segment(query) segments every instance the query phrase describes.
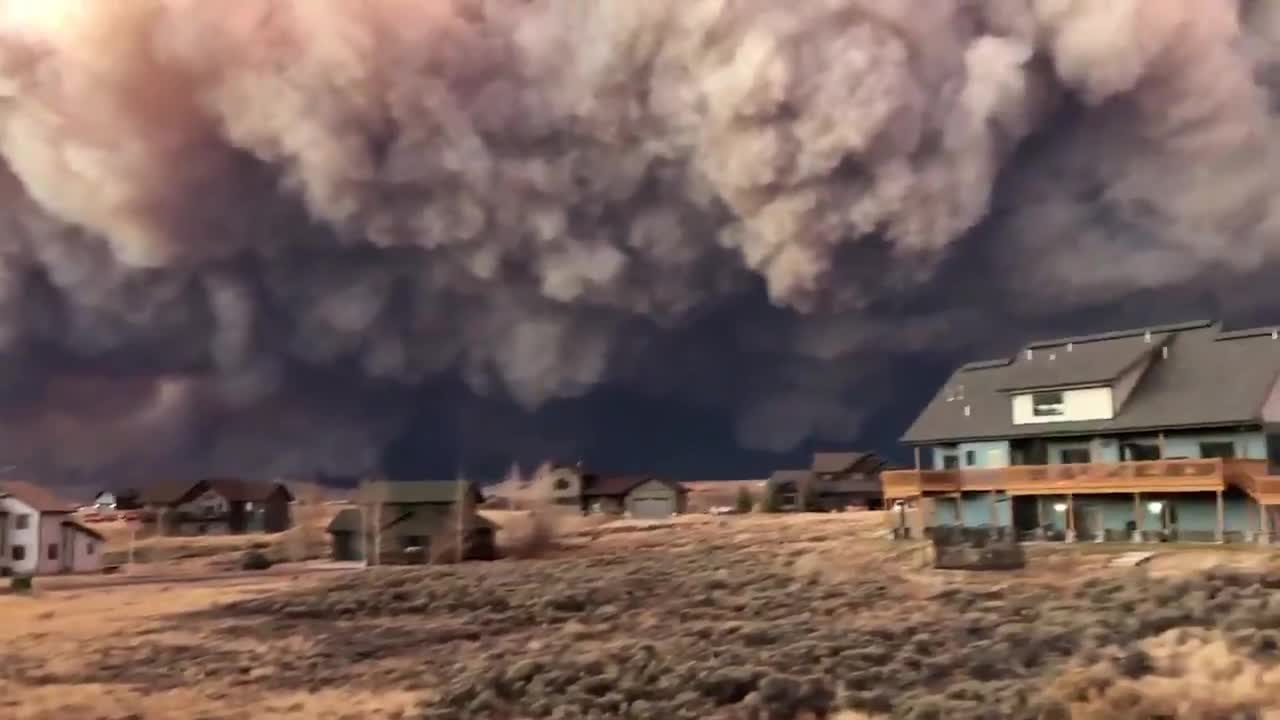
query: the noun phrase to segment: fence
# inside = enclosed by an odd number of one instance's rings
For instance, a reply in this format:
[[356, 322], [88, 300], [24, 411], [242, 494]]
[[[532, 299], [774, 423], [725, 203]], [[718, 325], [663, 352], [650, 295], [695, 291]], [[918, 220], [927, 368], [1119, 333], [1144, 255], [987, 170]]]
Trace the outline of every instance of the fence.
[[954, 525], [932, 527], [929, 533], [934, 549], [934, 567], [940, 569], [988, 570], [1016, 570], [1026, 566], [1025, 554], [1013, 528], [1005, 526], [966, 527]]

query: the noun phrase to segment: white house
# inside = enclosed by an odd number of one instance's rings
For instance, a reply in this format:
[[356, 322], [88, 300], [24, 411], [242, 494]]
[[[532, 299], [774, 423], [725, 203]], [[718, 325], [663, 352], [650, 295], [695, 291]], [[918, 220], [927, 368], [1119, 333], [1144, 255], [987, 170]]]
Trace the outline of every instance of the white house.
[[102, 535], [76, 522], [70, 506], [45, 489], [31, 483], [4, 480], [0, 482], [0, 575], [39, 575], [101, 570], [104, 539]]

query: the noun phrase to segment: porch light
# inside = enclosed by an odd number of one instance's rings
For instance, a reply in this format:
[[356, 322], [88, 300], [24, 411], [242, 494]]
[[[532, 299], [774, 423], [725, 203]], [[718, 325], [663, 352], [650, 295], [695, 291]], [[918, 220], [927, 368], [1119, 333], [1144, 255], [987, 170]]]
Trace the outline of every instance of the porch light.
[[1067, 504], [1059, 502], [1061, 503], [1056, 503], [1053, 507], [1056, 512], [1061, 513], [1065, 513], [1067, 509]]
[[905, 511], [905, 506], [903, 501], [899, 500], [893, 503], [893, 509], [898, 512], [901, 513]]
[[1164, 503], [1160, 501], [1152, 501], [1147, 504], [1147, 508], [1151, 514], [1159, 514], [1163, 511]]

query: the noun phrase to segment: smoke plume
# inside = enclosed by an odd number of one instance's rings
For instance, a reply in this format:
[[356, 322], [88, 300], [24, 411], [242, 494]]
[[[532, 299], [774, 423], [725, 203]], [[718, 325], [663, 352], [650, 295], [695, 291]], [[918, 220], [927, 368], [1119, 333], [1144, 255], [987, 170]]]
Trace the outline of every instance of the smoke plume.
[[0, 452], [59, 478], [216, 470], [254, 473], [368, 469], [419, 409], [410, 390], [449, 376], [522, 412], [612, 384], [672, 395], [735, 416], [740, 443], [782, 451], [810, 438], [854, 438], [896, 390], [895, 359], [914, 352], [969, 352], [1110, 308], [1108, 322], [1211, 298], [1246, 312], [1266, 303], [1264, 278], [1280, 247], [1277, 98], [1280, 87], [1280, 11], [1268, 0], [650, 0], [646, 2], [580, 0], [0, 0]]

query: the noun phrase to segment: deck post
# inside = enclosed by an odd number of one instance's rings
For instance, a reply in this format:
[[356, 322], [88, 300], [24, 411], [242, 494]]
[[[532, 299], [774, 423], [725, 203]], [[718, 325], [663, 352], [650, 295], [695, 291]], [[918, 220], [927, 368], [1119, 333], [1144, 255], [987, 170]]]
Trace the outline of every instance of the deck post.
[[1161, 431], [1158, 435], [1158, 446], [1160, 454], [1160, 459], [1164, 460], [1167, 456], [1165, 434]]
[[1217, 514], [1216, 521], [1216, 530], [1215, 541], [1218, 543], [1224, 543], [1224, 503], [1222, 489], [1216, 492], [1216, 510]]
[[920, 447], [916, 446], [914, 449], [914, 464], [917, 471], [921, 469], [921, 456]]
[[997, 508], [996, 491], [993, 490], [988, 493], [988, 499], [991, 523], [993, 527], [999, 527], [999, 520]]
[[1074, 502], [1074, 498], [1072, 494], [1067, 494], [1067, 529], [1065, 538], [1066, 542], [1075, 542], [1076, 538]]
[[1267, 507], [1264, 503], [1259, 503], [1259, 533], [1258, 540], [1259, 544], [1270, 544], [1270, 535], [1269, 518], [1267, 512]]
[[1141, 504], [1141, 493], [1134, 493], [1133, 497], [1134, 501], [1134, 519], [1135, 527], [1131, 541], [1137, 543], [1143, 542], [1143, 516]]

